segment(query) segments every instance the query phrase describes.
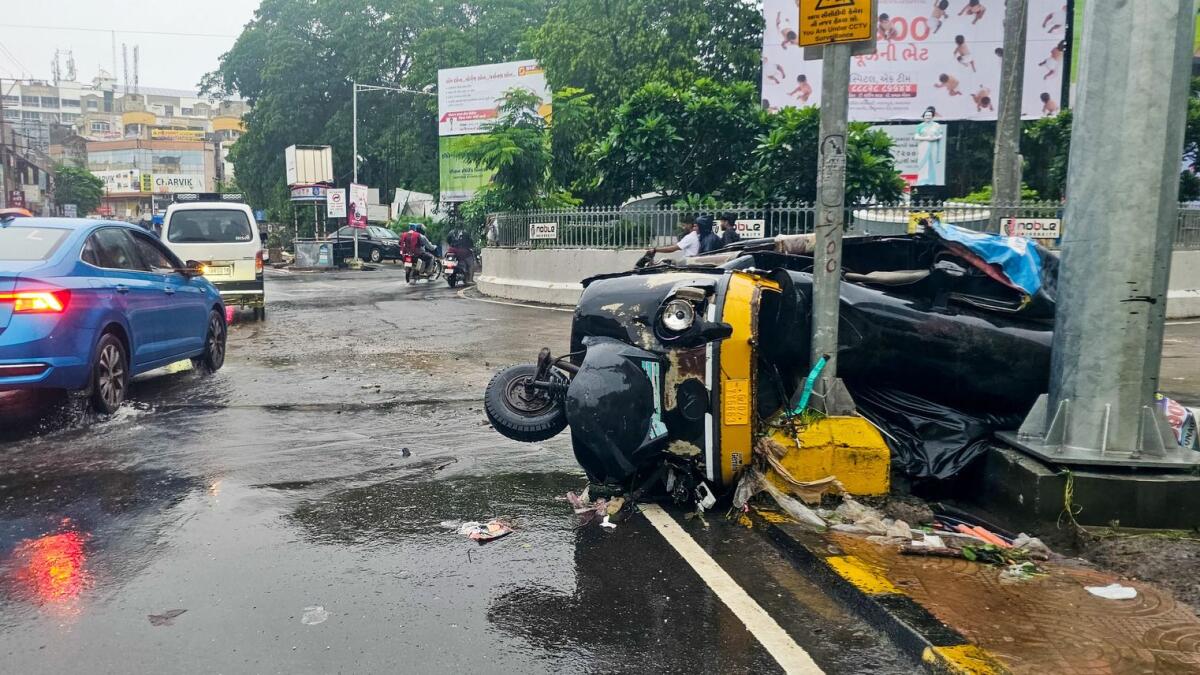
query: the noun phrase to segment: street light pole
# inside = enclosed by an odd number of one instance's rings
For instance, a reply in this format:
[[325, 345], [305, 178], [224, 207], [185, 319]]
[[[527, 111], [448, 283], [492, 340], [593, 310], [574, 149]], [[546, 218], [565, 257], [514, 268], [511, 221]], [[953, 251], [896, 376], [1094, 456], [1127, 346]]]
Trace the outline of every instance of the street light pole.
[[[359, 91], [390, 91], [432, 96], [437, 94], [430, 92], [409, 89], [401, 87], [394, 87], [379, 85], [364, 85], [352, 80], [352, 149], [353, 183], [357, 184], [359, 156], [358, 150], [357, 115], [357, 95]], [[358, 245], [359, 233], [357, 228], [354, 228], [354, 259], [358, 260]]]
[[[358, 146], [357, 123], [357, 95], [359, 88], [358, 82], [352, 80], [352, 115], [353, 119], [352, 130], [352, 164], [353, 168], [352, 175], [352, 183], [357, 185], [358, 177]], [[352, 227], [354, 232], [353, 259], [359, 261], [359, 235], [357, 227]]]

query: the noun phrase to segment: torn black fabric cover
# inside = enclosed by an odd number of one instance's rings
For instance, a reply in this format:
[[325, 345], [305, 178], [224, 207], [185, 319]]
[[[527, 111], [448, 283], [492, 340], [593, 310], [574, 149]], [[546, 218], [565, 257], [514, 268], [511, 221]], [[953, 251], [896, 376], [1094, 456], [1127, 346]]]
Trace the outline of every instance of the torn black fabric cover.
[[914, 479], [947, 479], [955, 476], [986, 449], [995, 431], [1017, 429], [1025, 415], [999, 415], [958, 410], [902, 391], [857, 383], [847, 382], [847, 386], [861, 414], [885, 431], [885, 439], [891, 449], [893, 462]]

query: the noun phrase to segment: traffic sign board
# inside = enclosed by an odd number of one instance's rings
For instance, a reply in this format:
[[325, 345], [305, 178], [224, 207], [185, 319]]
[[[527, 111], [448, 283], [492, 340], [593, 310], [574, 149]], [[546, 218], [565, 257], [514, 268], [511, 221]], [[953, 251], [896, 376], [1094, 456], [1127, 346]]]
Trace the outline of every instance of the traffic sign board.
[[799, 14], [798, 43], [801, 47], [868, 41], [874, 39], [875, 17], [875, 0], [799, 0]]
[[347, 213], [346, 202], [346, 191], [342, 189], [332, 189], [327, 192], [327, 218], [345, 218]]

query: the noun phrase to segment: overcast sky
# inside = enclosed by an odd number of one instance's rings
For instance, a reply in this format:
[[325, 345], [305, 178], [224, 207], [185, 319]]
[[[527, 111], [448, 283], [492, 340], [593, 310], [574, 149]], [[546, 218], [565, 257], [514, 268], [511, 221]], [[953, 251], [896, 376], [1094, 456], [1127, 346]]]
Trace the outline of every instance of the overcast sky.
[[[260, 0], [203, 0], [199, 2], [168, 0], [2, 0], [0, 19], [0, 78], [32, 77], [49, 80], [51, 76], [51, 63], [56, 49], [73, 50], [79, 81], [90, 81], [100, 68], [111, 71], [113, 67], [112, 30], [116, 31], [116, 75], [120, 80], [122, 69], [121, 43], [129, 46], [131, 74], [133, 45], [140, 45], [140, 85], [194, 90], [203, 75], [217, 67], [219, 56], [228, 50], [243, 27], [253, 16]], [[100, 29], [82, 31], [77, 28]]]

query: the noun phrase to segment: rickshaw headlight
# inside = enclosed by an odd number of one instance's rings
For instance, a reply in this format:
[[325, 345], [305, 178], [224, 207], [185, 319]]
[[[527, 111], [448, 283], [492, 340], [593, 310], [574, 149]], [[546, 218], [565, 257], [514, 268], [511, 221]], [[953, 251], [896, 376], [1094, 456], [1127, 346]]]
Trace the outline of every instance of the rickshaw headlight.
[[665, 329], [673, 333], [681, 333], [692, 326], [696, 317], [695, 307], [691, 302], [681, 299], [675, 299], [670, 301], [665, 305], [661, 314], [660, 322]]

